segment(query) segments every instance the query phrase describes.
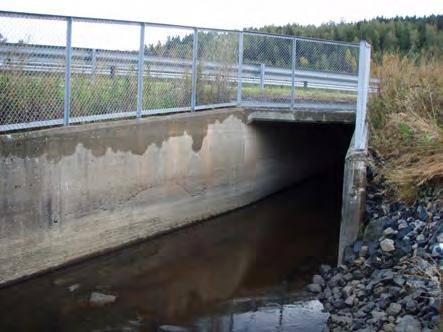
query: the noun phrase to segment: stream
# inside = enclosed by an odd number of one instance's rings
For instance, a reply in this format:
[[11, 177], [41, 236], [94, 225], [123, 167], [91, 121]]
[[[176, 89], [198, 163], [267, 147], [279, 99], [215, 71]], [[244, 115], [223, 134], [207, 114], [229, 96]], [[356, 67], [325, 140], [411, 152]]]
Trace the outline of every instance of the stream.
[[[304, 181], [248, 206], [170, 233], [97, 257], [0, 289], [0, 331], [178, 331], [258, 331], [322, 331], [328, 316], [319, 302], [303, 289], [322, 263], [335, 264], [338, 241], [342, 171], [338, 166], [329, 172]], [[115, 302], [101, 306], [90, 304], [90, 297], [93, 292], [116, 296]]]

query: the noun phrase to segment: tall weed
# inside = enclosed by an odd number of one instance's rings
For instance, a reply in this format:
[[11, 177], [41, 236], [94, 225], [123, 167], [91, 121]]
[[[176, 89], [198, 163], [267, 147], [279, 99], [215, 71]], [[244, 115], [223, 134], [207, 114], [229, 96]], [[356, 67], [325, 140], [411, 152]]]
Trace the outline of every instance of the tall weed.
[[383, 57], [381, 63], [374, 65], [373, 74], [381, 79], [379, 92], [370, 97], [369, 104], [370, 146], [385, 158], [386, 162], [383, 173], [394, 186], [402, 198], [411, 200], [415, 198], [419, 189], [423, 186], [432, 182], [438, 182], [443, 180], [443, 58], [422, 58], [418, 60], [408, 57], [402, 57], [396, 54], [390, 54]]

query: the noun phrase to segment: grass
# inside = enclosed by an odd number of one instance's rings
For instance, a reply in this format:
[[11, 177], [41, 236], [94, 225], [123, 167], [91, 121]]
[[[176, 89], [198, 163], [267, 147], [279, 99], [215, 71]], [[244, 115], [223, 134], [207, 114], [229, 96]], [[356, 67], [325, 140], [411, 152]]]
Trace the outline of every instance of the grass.
[[89, 77], [85, 75], [73, 75], [71, 79], [71, 116], [82, 116], [113, 113], [117, 110], [120, 112], [130, 112], [135, 110], [136, 106], [137, 80], [135, 76], [117, 77], [113, 79], [106, 77], [98, 76], [93, 80]]
[[[47, 74], [35, 73], [30, 73], [19, 69], [0, 72], [0, 124], [5, 124], [36, 121], [51, 119], [59, 119], [63, 117], [64, 90], [64, 77], [62, 73]], [[98, 75], [94, 78], [85, 74], [73, 74], [71, 78], [71, 117], [126, 112], [135, 112], [136, 106], [137, 82], [135, 72], [125, 76]], [[188, 73], [183, 79], [160, 79], [147, 76], [144, 79], [142, 109], [149, 109], [172, 108], [190, 106], [191, 102], [191, 90], [192, 82], [191, 77]], [[228, 81], [222, 73], [213, 81], [207, 80], [200, 73], [197, 82], [197, 105], [224, 103], [236, 100], [237, 89], [236, 84]], [[282, 100], [289, 101], [291, 94], [290, 86], [267, 86], [262, 90], [257, 85], [244, 84], [242, 91], [244, 99], [270, 100]], [[322, 101], [355, 101], [355, 95], [345, 92], [306, 88], [296, 88], [296, 99]]]
[[[295, 94], [297, 99], [321, 101], [351, 102], [356, 100], [356, 94], [351, 92], [309, 88], [300, 88], [296, 87]], [[256, 85], [245, 85], [242, 88], [242, 93], [244, 98], [255, 98], [260, 97], [270, 99], [289, 99], [291, 96], [291, 87], [287, 86], [266, 86], [263, 90]]]
[[62, 117], [64, 93], [63, 86], [64, 79], [63, 75], [54, 74], [49, 76], [37, 75], [30, 75], [20, 71], [12, 72], [0, 73], [0, 124], [13, 123], [19, 121], [34, 121], [58, 118]]
[[416, 60], [408, 57], [401, 57], [397, 55], [385, 55], [380, 64], [374, 64], [373, 74], [381, 79], [380, 92], [371, 96], [368, 106], [370, 130], [370, 146], [385, 158], [386, 162], [382, 173], [393, 186], [400, 197], [407, 200], [412, 200], [416, 198], [419, 191], [425, 186], [443, 181], [443, 59], [437, 58]]

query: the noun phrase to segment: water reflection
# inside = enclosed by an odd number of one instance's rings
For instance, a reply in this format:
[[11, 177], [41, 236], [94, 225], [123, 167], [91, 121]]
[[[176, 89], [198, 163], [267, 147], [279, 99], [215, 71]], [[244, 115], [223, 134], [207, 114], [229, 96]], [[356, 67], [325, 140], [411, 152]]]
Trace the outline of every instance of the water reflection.
[[329, 314], [322, 312], [323, 306], [318, 300], [304, 300], [302, 301], [297, 301], [287, 304], [280, 304], [273, 302], [266, 303], [265, 305], [254, 310], [248, 310], [244, 312], [232, 312], [228, 314], [203, 318], [199, 320], [194, 328], [188, 328], [191, 330], [209, 332], [217, 331], [218, 332], [234, 332], [257, 331], [267, 332], [269, 331], [286, 332], [322, 331], [329, 316]]
[[[272, 331], [318, 331], [326, 318], [319, 303], [306, 297], [301, 290], [320, 262], [334, 262], [337, 249], [340, 186], [339, 169], [304, 183], [245, 208], [140, 244], [0, 290], [0, 331]], [[89, 295], [95, 291], [118, 296], [115, 303], [102, 307], [92, 307], [89, 302]], [[73, 291], [68, 288], [74, 285], [79, 287]]]

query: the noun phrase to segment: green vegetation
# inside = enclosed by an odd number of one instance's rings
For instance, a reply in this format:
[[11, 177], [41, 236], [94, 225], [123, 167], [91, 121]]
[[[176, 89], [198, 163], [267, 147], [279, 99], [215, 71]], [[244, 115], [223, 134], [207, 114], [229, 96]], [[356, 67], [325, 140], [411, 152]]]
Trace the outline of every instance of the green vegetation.
[[111, 77], [98, 75], [94, 80], [88, 75], [84, 75], [74, 74], [71, 79], [71, 113], [72, 117], [121, 112], [133, 112], [136, 107], [136, 101], [137, 83], [135, 75], [110, 78]]
[[50, 119], [63, 118], [63, 109], [64, 91], [63, 89], [64, 79], [63, 75], [54, 74], [45, 76], [38, 74], [37, 75], [27, 74], [21, 71], [11, 71], [0, 73], [0, 124], [12, 123], [26, 121], [36, 121]]
[[372, 45], [374, 57], [377, 61], [381, 61], [384, 53], [396, 52], [402, 55], [410, 54], [432, 56], [441, 56], [443, 51], [443, 15], [433, 15], [426, 17], [405, 17], [385, 18], [381, 17], [354, 23], [336, 23], [332, 22], [318, 26], [311, 25], [305, 26], [294, 24], [290, 24], [283, 26], [265, 26], [259, 29], [251, 28], [246, 30], [253, 30], [271, 33], [284, 34], [305, 37], [337, 40], [347, 42], [357, 42], [360, 40], [366, 40]]
[[[302, 40], [298, 42], [297, 47], [296, 63], [299, 69], [312, 70], [334, 71], [350, 73], [355, 73], [357, 69], [358, 48], [340, 45], [317, 43]], [[290, 69], [292, 65], [292, 40], [265, 36], [247, 34], [244, 38], [243, 60], [245, 64], [253, 64], [258, 65], [262, 64]], [[238, 33], [231, 33], [199, 32], [198, 38], [199, 44], [198, 56], [199, 60], [235, 64], [238, 56]], [[192, 35], [168, 38], [164, 44], [150, 45], [146, 47], [146, 54], [156, 56], [191, 58], [192, 50]]]
[[[49, 75], [33, 74], [21, 72], [0, 73], [0, 124], [59, 119], [63, 118], [64, 88], [64, 76], [60, 74]], [[71, 79], [71, 96], [72, 100], [71, 109], [71, 116], [75, 117], [124, 112], [135, 112], [136, 104], [137, 83], [135, 75], [110, 77], [106, 75], [97, 75], [94, 79], [90, 75], [74, 74]], [[191, 102], [191, 77], [189, 73], [184, 79], [159, 79], [148, 76], [144, 77], [142, 108], [145, 110], [166, 108], [189, 107]], [[197, 80], [197, 105], [202, 105], [231, 102], [236, 100], [237, 86], [235, 82], [228, 81], [222, 74], [218, 74], [213, 81], [205, 77], [200, 73]], [[290, 103], [291, 88], [287, 86], [267, 86], [262, 90], [256, 85], [245, 84], [242, 89], [243, 99], [281, 100]], [[355, 100], [355, 94], [337, 91], [306, 88], [296, 88], [296, 99], [323, 101], [340, 101], [347, 102]]]
[[[326, 39], [347, 42], [358, 42], [366, 39], [373, 47], [373, 59], [380, 63], [384, 53], [397, 53], [417, 57], [424, 56], [431, 57], [435, 56], [440, 57], [443, 53], [443, 15], [432, 15], [427, 17], [414, 17], [377, 18], [353, 23], [329, 23], [318, 26], [308, 25], [289, 24], [284, 26], [266, 26], [259, 28], [249, 28], [245, 30], [312, 38]], [[349, 72], [355, 72], [357, 68], [357, 52], [355, 48], [302, 41], [298, 43], [296, 60], [298, 68], [305, 69], [316, 69]], [[244, 62], [290, 67], [291, 57], [291, 42], [287, 40], [257, 36], [248, 36], [244, 41]], [[192, 47], [192, 35], [188, 35], [182, 38], [178, 37], [170, 37], [164, 45], [159, 44], [148, 48], [154, 54], [190, 54]], [[199, 42], [210, 45], [214, 40], [231, 40], [234, 45], [237, 37], [233, 34], [202, 33], [202, 31], [199, 35]], [[232, 54], [236, 54], [234, 48], [231, 48]]]
[[[296, 99], [309, 101], [310, 100], [319, 102], [323, 101], [342, 102], [356, 102], [356, 94], [352, 92], [338, 91], [321, 89], [305, 88], [296, 88], [295, 93]], [[261, 98], [271, 100], [284, 100], [289, 103], [291, 95], [291, 87], [287, 86], [267, 86], [262, 90], [256, 85], [245, 84], [242, 88], [242, 95], [244, 99], [252, 99]]]
[[[25, 70], [26, 58], [16, 58], [9, 69], [0, 72], [1, 97], [0, 102], [0, 124], [6, 124], [63, 118], [64, 78], [62, 73], [43, 73], [29, 72]], [[76, 117], [127, 112], [128, 116], [135, 112], [137, 87], [136, 71], [133, 67], [123, 77], [114, 64], [100, 61], [96, 65], [97, 74], [85, 73], [73, 73], [71, 80], [71, 116]], [[197, 68], [197, 105], [203, 105], [232, 102], [236, 100], [237, 84], [229, 79], [236, 75], [238, 34], [225, 33], [199, 32], [200, 41], [198, 55], [199, 64]], [[145, 70], [142, 106], [142, 110], [189, 107], [191, 103], [191, 91], [192, 83], [190, 70], [181, 78], [157, 78], [147, 63]], [[191, 59], [192, 49], [188, 43], [193, 41], [188, 37], [170, 37], [166, 43], [146, 46], [145, 51], [146, 55], [168, 58]], [[255, 86], [245, 86], [243, 90], [245, 98], [253, 99], [290, 101], [291, 90], [288, 86], [267, 87], [262, 90]], [[349, 94], [316, 89], [297, 89], [296, 97], [311, 100], [320, 100], [332, 99], [338, 101], [348, 101], [355, 97]], [[310, 62], [302, 56], [302, 64], [308, 68]], [[284, 66], [284, 61], [279, 59], [275, 65]], [[350, 56], [348, 60], [351, 68], [355, 67]], [[244, 48], [246, 52], [253, 47], [254, 43]], [[217, 69], [212, 68], [211, 63], [217, 63]], [[77, 65], [84, 66], [82, 59]], [[11, 57], [17, 56], [11, 53]], [[273, 47], [269, 44], [264, 46]], [[208, 72], [212, 75], [204, 74]]]

